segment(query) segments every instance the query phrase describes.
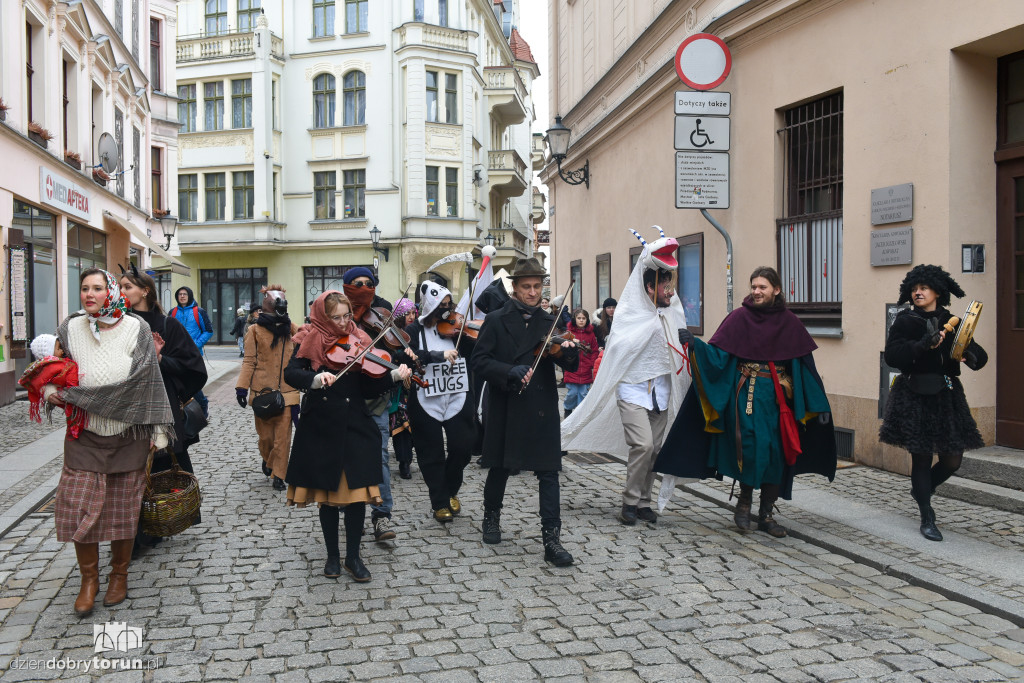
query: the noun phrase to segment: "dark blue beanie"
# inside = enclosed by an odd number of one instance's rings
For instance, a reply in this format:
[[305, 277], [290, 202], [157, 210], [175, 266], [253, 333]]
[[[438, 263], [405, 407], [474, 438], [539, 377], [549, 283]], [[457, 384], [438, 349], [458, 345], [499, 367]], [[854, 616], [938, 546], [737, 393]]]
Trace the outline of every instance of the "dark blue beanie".
[[371, 269], [361, 266], [348, 269], [343, 275], [343, 283], [347, 285], [352, 283], [355, 278], [362, 277], [369, 277], [374, 286], [378, 285], [378, 280], [373, 273]]

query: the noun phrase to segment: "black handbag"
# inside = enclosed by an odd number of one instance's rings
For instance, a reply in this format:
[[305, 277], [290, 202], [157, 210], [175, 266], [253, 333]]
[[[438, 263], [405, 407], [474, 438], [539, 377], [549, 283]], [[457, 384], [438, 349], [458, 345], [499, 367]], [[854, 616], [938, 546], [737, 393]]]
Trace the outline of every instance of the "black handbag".
[[183, 430], [186, 441], [190, 441], [197, 438], [201, 430], [208, 426], [208, 421], [199, 403], [194, 398], [190, 398], [186, 403], [182, 404], [183, 426]]
[[284, 412], [285, 406], [284, 396], [280, 390], [281, 382], [281, 374], [283, 371], [283, 360], [286, 343], [282, 340], [282, 349], [281, 366], [279, 370], [279, 381], [277, 389], [264, 388], [258, 392], [251, 402], [252, 409], [256, 417], [262, 419], [269, 419], [277, 416]]

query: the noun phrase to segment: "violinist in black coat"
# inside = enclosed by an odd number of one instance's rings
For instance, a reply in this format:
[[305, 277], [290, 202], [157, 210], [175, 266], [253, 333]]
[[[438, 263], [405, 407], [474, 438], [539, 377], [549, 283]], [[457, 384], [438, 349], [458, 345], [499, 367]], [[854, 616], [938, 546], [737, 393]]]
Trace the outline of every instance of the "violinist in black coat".
[[[886, 363], [900, 370], [901, 374], [895, 379], [885, 406], [885, 416], [879, 434], [881, 442], [905, 448], [911, 453], [912, 494], [918, 504], [921, 516], [921, 532], [928, 540], [941, 541], [942, 536], [935, 524], [935, 514], [929, 502], [934, 491], [960, 467], [964, 450], [981, 448], [984, 444], [970, 411], [960, 379], [961, 363], [950, 356], [955, 336], [942, 329], [953, 315], [946, 308], [950, 303], [950, 293], [963, 298], [964, 293], [955, 280], [939, 266], [921, 265], [912, 269], [901, 284], [899, 303], [911, 302], [914, 307], [898, 313], [888, 334], [884, 355]], [[987, 362], [987, 352], [972, 340], [965, 350], [963, 364], [973, 370], [980, 370]], [[938, 462], [932, 467], [933, 453], [938, 453]]]
[[485, 417], [482, 465], [490, 468], [484, 492], [485, 514], [483, 540], [487, 543], [500, 543], [500, 513], [507, 480], [512, 470], [533, 470], [539, 479], [541, 518], [546, 560], [558, 566], [571, 565], [574, 559], [559, 543], [561, 523], [558, 472], [562, 469], [558, 399], [554, 369], [556, 363], [566, 370], [577, 370], [579, 353], [571, 342], [563, 344], [559, 357], [545, 356], [531, 375], [535, 351], [542, 343], [556, 318], [539, 308], [545, 272], [536, 258], [518, 262], [512, 274], [513, 297], [499, 309], [487, 315], [471, 359], [472, 370], [488, 383], [488, 400]]
[[359, 582], [369, 581], [371, 576], [359, 557], [359, 547], [367, 502], [379, 502], [383, 477], [380, 465], [381, 434], [365, 402], [382, 395], [411, 373], [404, 364], [381, 378], [371, 378], [354, 366], [338, 379], [336, 375], [344, 366], [331, 359], [330, 354], [339, 338], [347, 336], [350, 343], [370, 344], [371, 339], [353, 323], [349, 300], [340, 292], [328, 291], [321, 294], [311, 305], [310, 321], [295, 334], [296, 350], [284, 372], [284, 379], [291, 386], [305, 392], [293, 443], [286, 477], [288, 505], [302, 506], [314, 502], [320, 504], [319, 513], [327, 554], [324, 576], [340, 576], [340, 557], [338, 531], [340, 507], [345, 509], [346, 548], [345, 569]]

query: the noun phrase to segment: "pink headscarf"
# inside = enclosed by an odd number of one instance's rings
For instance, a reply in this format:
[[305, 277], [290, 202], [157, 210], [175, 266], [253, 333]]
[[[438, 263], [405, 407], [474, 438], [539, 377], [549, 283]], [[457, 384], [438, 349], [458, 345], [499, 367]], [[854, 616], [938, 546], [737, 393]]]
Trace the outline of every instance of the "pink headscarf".
[[351, 320], [344, 324], [336, 323], [327, 315], [325, 299], [332, 294], [341, 294], [342, 302], [348, 305], [351, 313], [351, 304], [345, 295], [335, 290], [329, 290], [320, 294], [314, 301], [310, 309], [310, 323], [303, 325], [292, 338], [293, 342], [299, 345], [298, 357], [310, 360], [314, 369], [325, 368], [337, 371], [343, 367], [331, 361], [326, 355], [333, 348], [338, 338], [346, 335], [355, 336], [363, 346], [369, 346], [373, 340]]

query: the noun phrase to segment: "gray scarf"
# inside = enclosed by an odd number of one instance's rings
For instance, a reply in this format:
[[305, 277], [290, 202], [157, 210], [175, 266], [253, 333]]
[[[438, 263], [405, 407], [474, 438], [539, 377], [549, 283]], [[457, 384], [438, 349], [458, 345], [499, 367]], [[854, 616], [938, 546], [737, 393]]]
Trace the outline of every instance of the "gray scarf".
[[[63, 389], [62, 396], [66, 402], [84, 410], [88, 413], [127, 423], [131, 426], [125, 431], [137, 438], [152, 438], [155, 426], [165, 426], [168, 439], [174, 439], [173, 416], [162, 377], [150, 328], [141, 317], [128, 313], [141, 322], [136, 347], [133, 354], [130, 375], [126, 380], [112, 384], [88, 387], [79, 386]], [[84, 314], [76, 313], [65, 319], [58, 328], [57, 335], [66, 357], [73, 358], [68, 340], [68, 328], [71, 320]], [[55, 406], [47, 404], [48, 417]]]

